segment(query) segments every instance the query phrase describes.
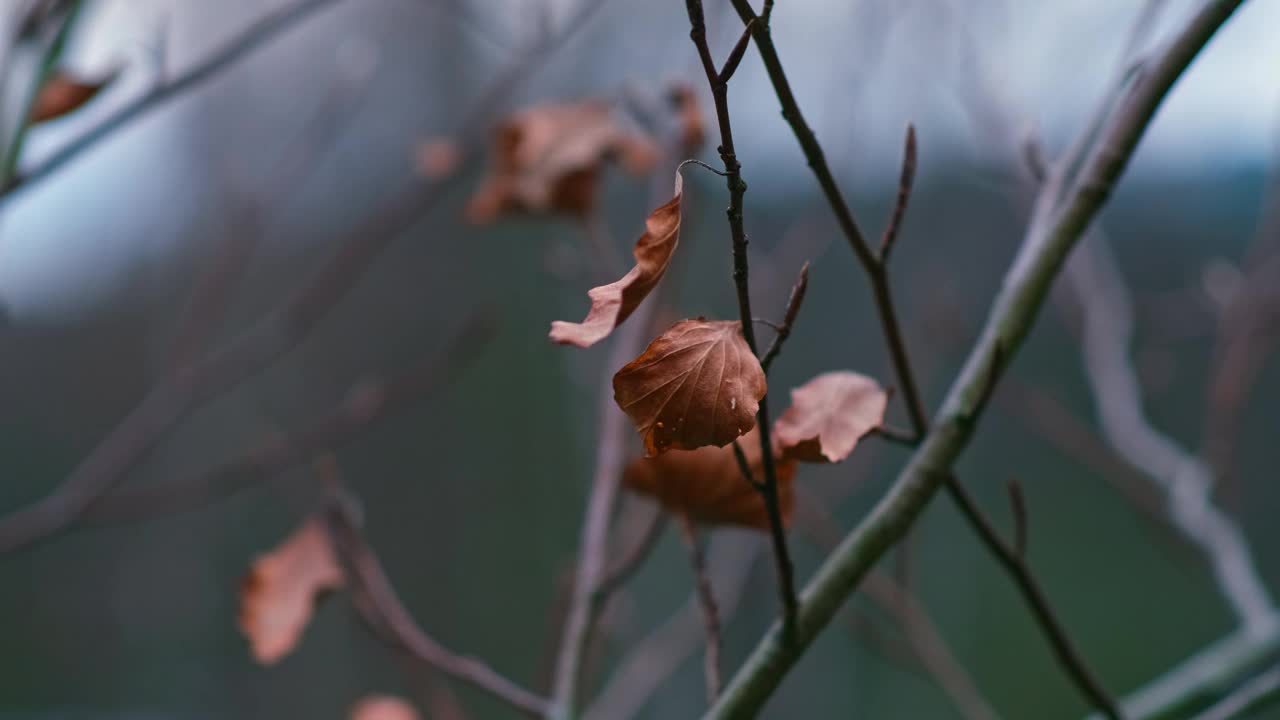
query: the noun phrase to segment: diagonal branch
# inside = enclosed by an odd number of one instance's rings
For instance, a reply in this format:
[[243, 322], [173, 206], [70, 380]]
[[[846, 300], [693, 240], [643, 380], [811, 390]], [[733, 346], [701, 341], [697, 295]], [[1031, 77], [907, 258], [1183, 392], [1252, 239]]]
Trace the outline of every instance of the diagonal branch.
[[325, 516], [334, 546], [347, 569], [357, 600], [355, 604], [370, 626], [386, 639], [410, 653], [413, 657], [443, 673], [483, 691], [522, 712], [540, 718], [549, 715], [550, 702], [517, 685], [481, 661], [471, 657], [459, 655], [442, 646], [424, 632], [401, 602], [374, 550], [368, 543], [351, 512], [342, 501], [331, 502]]
[[757, 712], [867, 572], [905, 533], [950, 474], [950, 470], [971, 439], [991, 386], [1025, 339], [1069, 251], [1091, 223], [1169, 90], [1221, 25], [1234, 13], [1244, 0], [1211, 0], [1198, 11], [1150, 64], [1117, 90], [1117, 97], [1105, 99], [1113, 108], [1093, 141], [1081, 146], [1078, 157], [1067, 156], [1067, 165], [1081, 168], [1061, 194], [1050, 195], [1054, 182], [1043, 190], [1020, 250], [991, 309], [986, 326], [950, 390], [933, 427], [883, 499], [822, 566], [803, 593], [795, 638], [787, 642], [777, 624], [765, 636], [707, 716], [711, 718], [747, 717]]

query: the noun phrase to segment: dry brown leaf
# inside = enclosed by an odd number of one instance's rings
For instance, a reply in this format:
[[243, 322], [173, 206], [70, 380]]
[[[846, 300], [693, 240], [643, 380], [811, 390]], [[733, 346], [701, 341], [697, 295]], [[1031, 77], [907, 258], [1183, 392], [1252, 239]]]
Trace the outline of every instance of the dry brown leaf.
[[318, 595], [343, 585], [343, 572], [334, 554], [323, 520], [315, 518], [308, 521], [274, 550], [257, 558], [241, 584], [239, 626], [249, 640], [253, 654], [260, 663], [271, 664], [281, 659], [294, 648], [311, 616]]
[[633, 312], [663, 277], [678, 244], [681, 218], [682, 178], [677, 172], [672, 199], [653, 211], [645, 221], [645, 232], [636, 242], [633, 251], [636, 264], [626, 275], [616, 282], [591, 289], [588, 293], [592, 305], [585, 319], [580, 323], [553, 321], [549, 337], [555, 342], [587, 348], [605, 338]]
[[420, 143], [415, 150], [415, 166], [420, 175], [429, 179], [437, 180], [453, 174], [457, 169], [461, 161], [461, 150], [456, 141], [444, 138], [436, 138]]
[[419, 713], [410, 703], [397, 697], [381, 695], [371, 695], [361, 699], [353, 705], [350, 714], [351, 720], [419, 720]]
[[[653, 458], [639, 458], [630, 463], [624, 471], [624, 484], [632, 490], [653, 497], [670, 512], [687, 514], [697, 522], [716, 525], [733, 525], [761, 529], [769, 529], [768, 513], [761, 494], [743, 477], [731, 446], [721, 448], [705, 447], [690, 451], [674, 450]], [[794, 506], [794, 479], [797, 463], [793, 460], [775, 458], [775, 472], [784, 524], [789, 524]], [[753, 429], [739, 440], [756, 481], [763, 479], [762, 456], [757, 430]]]
[[849, 371], [835, 371], [819, 375], [791, 392], [792, 404], [776, 421], [773, 432], [785, 456], [808, 462], [839, 462], [847, 458], [861, 438], [882, 424], [889, 395], [874, 379]]
[[670, 100], [676, 111], [682, 150], [682, 154], [686, 156], [693, 156], [706, 140], [706, 131], [697, 95], [692, 86], [686, 83], [680, 83], [672, 88], [670, 94]]
[[98, 82], [80, 80], [61, 70], [55, 70], [47, 79], [34, 100], [29, 117], [29, 122], [37, 123], [49, 120], [70, 113], [85, 104], [110, 82], [111, 78]]
[[634, 423], [643, 438], [646, 454], [651, 456], [672, 449], [691, 450], [710, 445], [722, 447], [754, 427], [759, 400], [766, 394], [766, 378], [760, 363], [747, 344], [737, 321], [709, 321], [700, 318], [678, 322], [648, 345], [641, 355], [618, 371], [613, 378], [615, 401]]
[[573, 104], [535, 106], [517, 113], [495, 131], [495, 150], [490, 175], [475, 192], [467, 208], [467, 217], [474, 222], [489, 222], [503, 214], [517, 212], [560, 212], [582, 217], [593, 208], [600, 172], [607, 161], [617, 157], [628, 171], [642, 173], [651, 169], [658, 156], [653, 142], [646, 137], [628, 132], [619, 127], [608, 103], [591, 100]]

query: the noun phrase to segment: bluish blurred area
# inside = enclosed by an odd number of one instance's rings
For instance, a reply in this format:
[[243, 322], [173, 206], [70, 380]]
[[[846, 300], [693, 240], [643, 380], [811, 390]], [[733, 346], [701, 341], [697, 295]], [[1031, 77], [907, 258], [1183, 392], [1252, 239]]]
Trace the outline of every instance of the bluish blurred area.
[[[190, 290], [234, 235], [255, 236], [254, 259], [212, 336], [225, 341], [283, 300], [390, 199], [423, 181], [414, 160], [425, 142], [456, 137], [469, 108], [532, 40], [570, 18], [581, 0], [334, 0], [192, 89], [163, 101], [0, 206], [0, 515], [47, 496], [166, 371]], [[569, 219], [534, 217], [471, 225], [462, 211], [486, 164], [465, 163], [439, 203], [399, 237], [297, 350], [179, 425], [126, 481], [130, 486], [179, 480], [327, 410], [364, 377], [392, 373], [430, 355], [477, 308], [496, 308], [498, 330], [475, 362], [420, 403], [338, 450], [336, 462], [362, 501], [368, 534], [407, 605], [428, 633], [531, 687], [547, 683], [562, 578], [572, 565], [592, 464], [606, 350], [561, 348], [545, 340], [551, 319], [578, 320], [586, 310], [585, 229]], [[897, 2], [777, 2], [772, 31], [795, 90], [867, 234], [878, 235], [893, 202], [905, 125], [914, 122], [920, 141], [919, 177], [892, 268], [906, 332], [930, 406], [936, 408], [981, 326], [1030, 215], [1023, 146], [1034, 135], [1054, 156], [1077, 135], [1118, 73], [1140, 1], [904, 0]], [[279, 543], [317, 501], [309, 465], [224, 502], [141, 525], [72, 531], [0, 559], [0, 718], [342, 718], [361, 695], [386, 691], [428, 704], [433, 683], [365, 632], [342, 594], [323, 602], [298, 649], [275, 667], [259, 667], [236, 628], [238, 583], [254, 557]], [[1175, 88], [1100, 219], [1135, 303], [1133, 356], [1150, 422], [1194, 453], [1204, 448], [1223, 307], [1245, 276], [1267, 202], [1280, 203], [1280, 2], [1248, 1]], [[1030, 559], [1084, 655], [1116, 694], [1136, 688], [1231, 629], [1235, 623], [1198, 553], [1122, 491], [1116, 464], [1101, 437], [1080, 354], [1079, 313], [1057, 287], [958, 471], [1002, 528], [1010, 525], [1005, 483], [1019, 479], [1030, 510]], [[769, 382], [774, 397], [826, 370], [850, 368], [895, 385], [866, 285], [783, 119], [759, 58], [750, 50], [729, 92], [744, 177], [757, 315], [777, 317], [801, 262], [813, 262], [808, 301]], [[1020, 597], [953, 508], [939, 498], [912, 532], [915, 591], [975, 684], [1004, 718], [1079, 719], [1090, 709], [1057, 666]], [[120, 107], [198, 65], [264, 17], [301, 0], [91, 0], [66, 52], [67, 68], [114, 79], [84, 108], [32, 129], [19, 168], [35, 168]], [[627, 108], [657, 107], [675, 81], [696, 87], [709, 128], [714, 127], [683, 4], [611, 1], [506, 94], [487, 123], [529, 104], [602, 97]], [[841, 621], [829, 628], [767, 706], [766, 718], [961, 718], [931, 680]], [[1263, 579], [1280, 592], [1280, 487], [1276, 483], [1280, 361], [1261, 350], [1238, 415], [1231, 467], [1216, 496], [1244, 528]], [[690, 167], [677, 304], [679, 316], [735, 317], [723, 181]], [[617, 659], [678, 610], [692, 588], [683, 546], [671, 531], [605, 620], [609, 637], [590, 687], [603, 687]], [[830, 502], [841, 529], [852, 528], [892, 481], [908, 452], [869, 438], [844, 465], [803, 468], [797, 482]], [[612, 171], [604, 180], [600, 223], [620, 254], [627, 252], [672, 167], [645, 178]], [[725, 669], [738, 665], [777, 612], [771, 562], [759, 552], [726, 628]], [[705, 705], [699, 659], [690, 657], [635, 717], [696, 718]], [[742, 27], [726, 0], [706, 2], [714, 52], [727, 53]], [[1199, 2], [1169, 1], [1136, 56], [1155, 49]], [[455, 690], [472, 719], [514, 717], [509, 709], [467, 688]], [[798, 577], [808, 578], [827, 552], [795, 533]], [[744, 531], [717, 531], [715, 560], [754, 542]], [[862, 597], [854, 598], [874, 626], [890, 622]], [[1257, 333], [1261, 349], [1274, 344], [1275, 323]], [[11, 24], [20, 2], [0, 4]], [[713, 142], [698, 157], [716, 163]]]

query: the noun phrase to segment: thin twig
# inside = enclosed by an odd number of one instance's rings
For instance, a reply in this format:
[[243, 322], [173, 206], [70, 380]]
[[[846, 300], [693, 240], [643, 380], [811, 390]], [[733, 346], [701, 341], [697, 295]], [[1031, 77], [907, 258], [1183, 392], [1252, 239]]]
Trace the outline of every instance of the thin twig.
[[656, 546], [667, 524], [668, 516], [660, 507], [654, 505], [640, 535], [633, 540], [623, 556], [608, 568], [595, 589], [600, 602], [606, 601], [609, 596], [621, 588], [640, 568]]
[[761, 365], [767, 374], [773, 362], [781, 351], [783, 345], [793, 329], [795, 321], [805, 297], [808, 283], [809, 264], [807, 260], [802, 266], [795, 284], [792, 289], [785, 309], [783, 322], [776, 329], [776, 334], [771, 344], [761, 360]]
[[[678, 671], [687, 659], [703, 647], [701, 604], [695, 592], [658, 627], [627, 647], [626, 654], [616, 663], [612, 676], [584, 714], [586, 720], [629, 720], [638, 715], [664, 681]], [[715, 536], [709, 544], [707, 562], [719, 608], [721, 621], [726, 622], [734, 615], [747, 588], [753, 566], [764, 548], [760, 538], [750, 535], [725, 533]]]
[[1044, 591], [1019, 552], [1018, 546], [1009, 545], [980, 510], [956, 477], [952, 476], [945, 485], [946, 490], [973, 527], [978, 530], [986, 547], [991, 550], [1008, 575], [1013, 579], [1023, 597], [1035, 616], [1038, 624], [1047, 636], [1059, 662], [1091, 703], [1112, 720], [1121, 720], [1123, 715], [1117, 703], [1096, 677], [1072, 642], [1068, 633], [1056, 615]]
[[353, 592], [359, 599], [356, 605], [368, 623], [382, 635], [424, 663], [445, 674], [479, 689], [521, 711], [539, 718], [547, 717], [551, 707], [549, 701], [517, 685], [481, 661], [471, 657], [459, 655], [442, 646], [424, 632], [401, 602], [374, 551], [342, 502], [330, 503], [326, 515], [330, 533], [338, 553], [347, 569]]
[[689, 552], [691, 568], [693, 573], [696, 593], [702, 613], [706, 637], [704, 668], [708, 702], [713, 703], [718, 696], [722, 686], [720, 666], [721, 642], [721, 629], [719, 613], [713, 589], [708, 575], [702, 548], [697, 536], [697, 530], [693, 520], [686, 514], [681, 514], [680, 519], [681, 534]]
[[[759, 356], [752, 320], [747, 246], [748, 242], [743, 222], [743, 200], [746, 190], [734, 144], [728, 104], [728, 78], [716, 71], [707, 39], [702, 0], [687, 0], [686, 4], [691, 26], [690, 35], [702, 64], [713, 96], [720, 136], [719, 152], [723, 163], [730, 200], [726, 213], [732, 238], [733, 276], [744, 338], [753, 353]], [[793, 630], [797, 605], [793, 567], [787, 546], [785, 530], [778, 493], [775, 464], [770, 435], [770, 420], [767, 396], [760, 398], [756, 425], [761, 446], [763, 479], [759, 487], [768, 515], [777, 571], [778, 590], [783, 608], [783, 621], [788, 633]]]
[[869, 570], [904, 535], [945, 480], [975, 431], [982, 409], [979, 403], [991, 379], [991, 369], [1008, 366], [1008, 362], [996, 362], [1002, 352], [1012, 356], [1025, 340], [1070, 249], [1096, 216], [1169, 90], [1202, 49], [1244, 0], [1211, 0], [1195, 13], [1133, 83], [1122, 85], [1117, 98], [1106, 97], [1103, 104], [1115, 108], [1092, 141], [1081, 147], [1082, 159], [1068, 158], [1069, 164], [1081, 166], [1068, 189], [1041, 197], [1020, 249], [995, 300], [983, 330], [958, 377], [953, 382], [932, 429], [883, 498], [825, 562], [806, 588], [798, 617], [796, 638], [786, 638], [783, 628], [775, 624], [757, 646], [705, 718], [740, 718], [755, 715]]
[[876, 261], [882, 266], [887, 264], [901, 228], [912, 192], [917, 164], [917, 146], [914, 126], [909, 124], [905, 135], [903, 158], [895, 204], [888, 222], [882, 234]]

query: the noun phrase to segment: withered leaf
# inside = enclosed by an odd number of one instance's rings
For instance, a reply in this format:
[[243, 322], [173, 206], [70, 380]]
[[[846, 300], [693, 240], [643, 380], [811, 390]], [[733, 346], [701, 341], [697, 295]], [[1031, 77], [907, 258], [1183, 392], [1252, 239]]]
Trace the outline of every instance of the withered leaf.
[[686, 83], [679, 83], [672, 88], [670, 94], [670, 100], [676, 112], [682, 151], [682, 155], [693, 156], [706, 140], [706, 131], [697, 96], [692, 86]]
[[31, 123], [43, 122], [72, 112], [88, 102], [110, 82], [111, 78], [97, 82], [78, 79], [61, 70], [54, 70], [40, 89], [31, 108], [29, 119]]
[[370, 695], [359, 700], [352, 707], [350, 715], [351, 720], [418, 720], [419, 716], [417, 711], [411, 704], [404, 700], [396, 697], [381, 695]]
[[556, 342], [586, 348], [602, 340], [631, 315], [663, 277], [678, 244], [681, 219], [682, 177], [677, 172], [672, 199], [653, 211], [645, 221], [645, 232], [636, 242], [633, 251], [636, 264], [626, 275], [614, 283], [596, 287], [587, 292], [592, 305], [585, 319], [580, 323], [553, 321], [549, 337]]
[[338, 588], [343, 584], [343, 572], [335, 556], [322, 519], [313, 518], [303, 525], [274, 550], [257, 558], [241, 583], [239, 626], [249, 641], [255, 658], [263, 664], [272, 664], [283, 658], [295, 647], [312, 614], [317, 596], [324, 592]]
[[609, 105], [603, 101], [590, 100], [572, 104], [534, 106], [516, 114], [495, 130], [494, 157], [489, 176], [476, 191], [467, 207], [467, 217], [474, 222], [489, 222], [504, 214], [518, 212], [559, 212], [581, 217], [594, 207], [600, 171], [609, 160], [617, 158], [628, 171], [639, 173], [650, 170], [658, 157], [654, 143], [645, 136], [629, 132], [619, 126]]
[[440, 137], [420, 142], [415, 150], [415, 166], [419, 174], [429, 179], [437, 180], [450, 176], [457, 170], [462, 158], [462, 153], [456, 141]]
[[874, 379], [849, 371], [835, 371], [819, 375], [791, 392], [792, 404], [775, 423], [773, 432], [785, 456], [808, 462], [839, 462], [847, 458], [862, 437], [882, 424], [889, 395]]
[[[732, 446], [705, 447], [690, 451], [674, 450], [652, 458], [639, 458], [631, 462], [624, 471], [624, 485], [634, 491], [653, 497], [669, 512], [687, 514], [697, 522], [715, 525], [732, 525], [761, 529], [769, 529], [768, 513], [762, 496], [742, 474]], [[785, 524], [789, 524], [794, 506], [794, 480], [797, 461], [775, 457], [775, 475], [778, 485], [779, 501]], [[753, 429], [739, 440], [756, 481], [763, 480], [763, 460], [757, 430]]]
[[653, 341], [640, 356], [619, 370], [613, 378], [615, 401], [635, 424], [643, 439], [646, 453], [651, 456], [672, 449], [690, 450], [709, 445], [722, 447], [754, 427], [759, 400], [766, 394], [766, 378], [760, 364], [743, 337], [740, 324], [735, 321], [709, 321], [699, 318], [679, 321]]

